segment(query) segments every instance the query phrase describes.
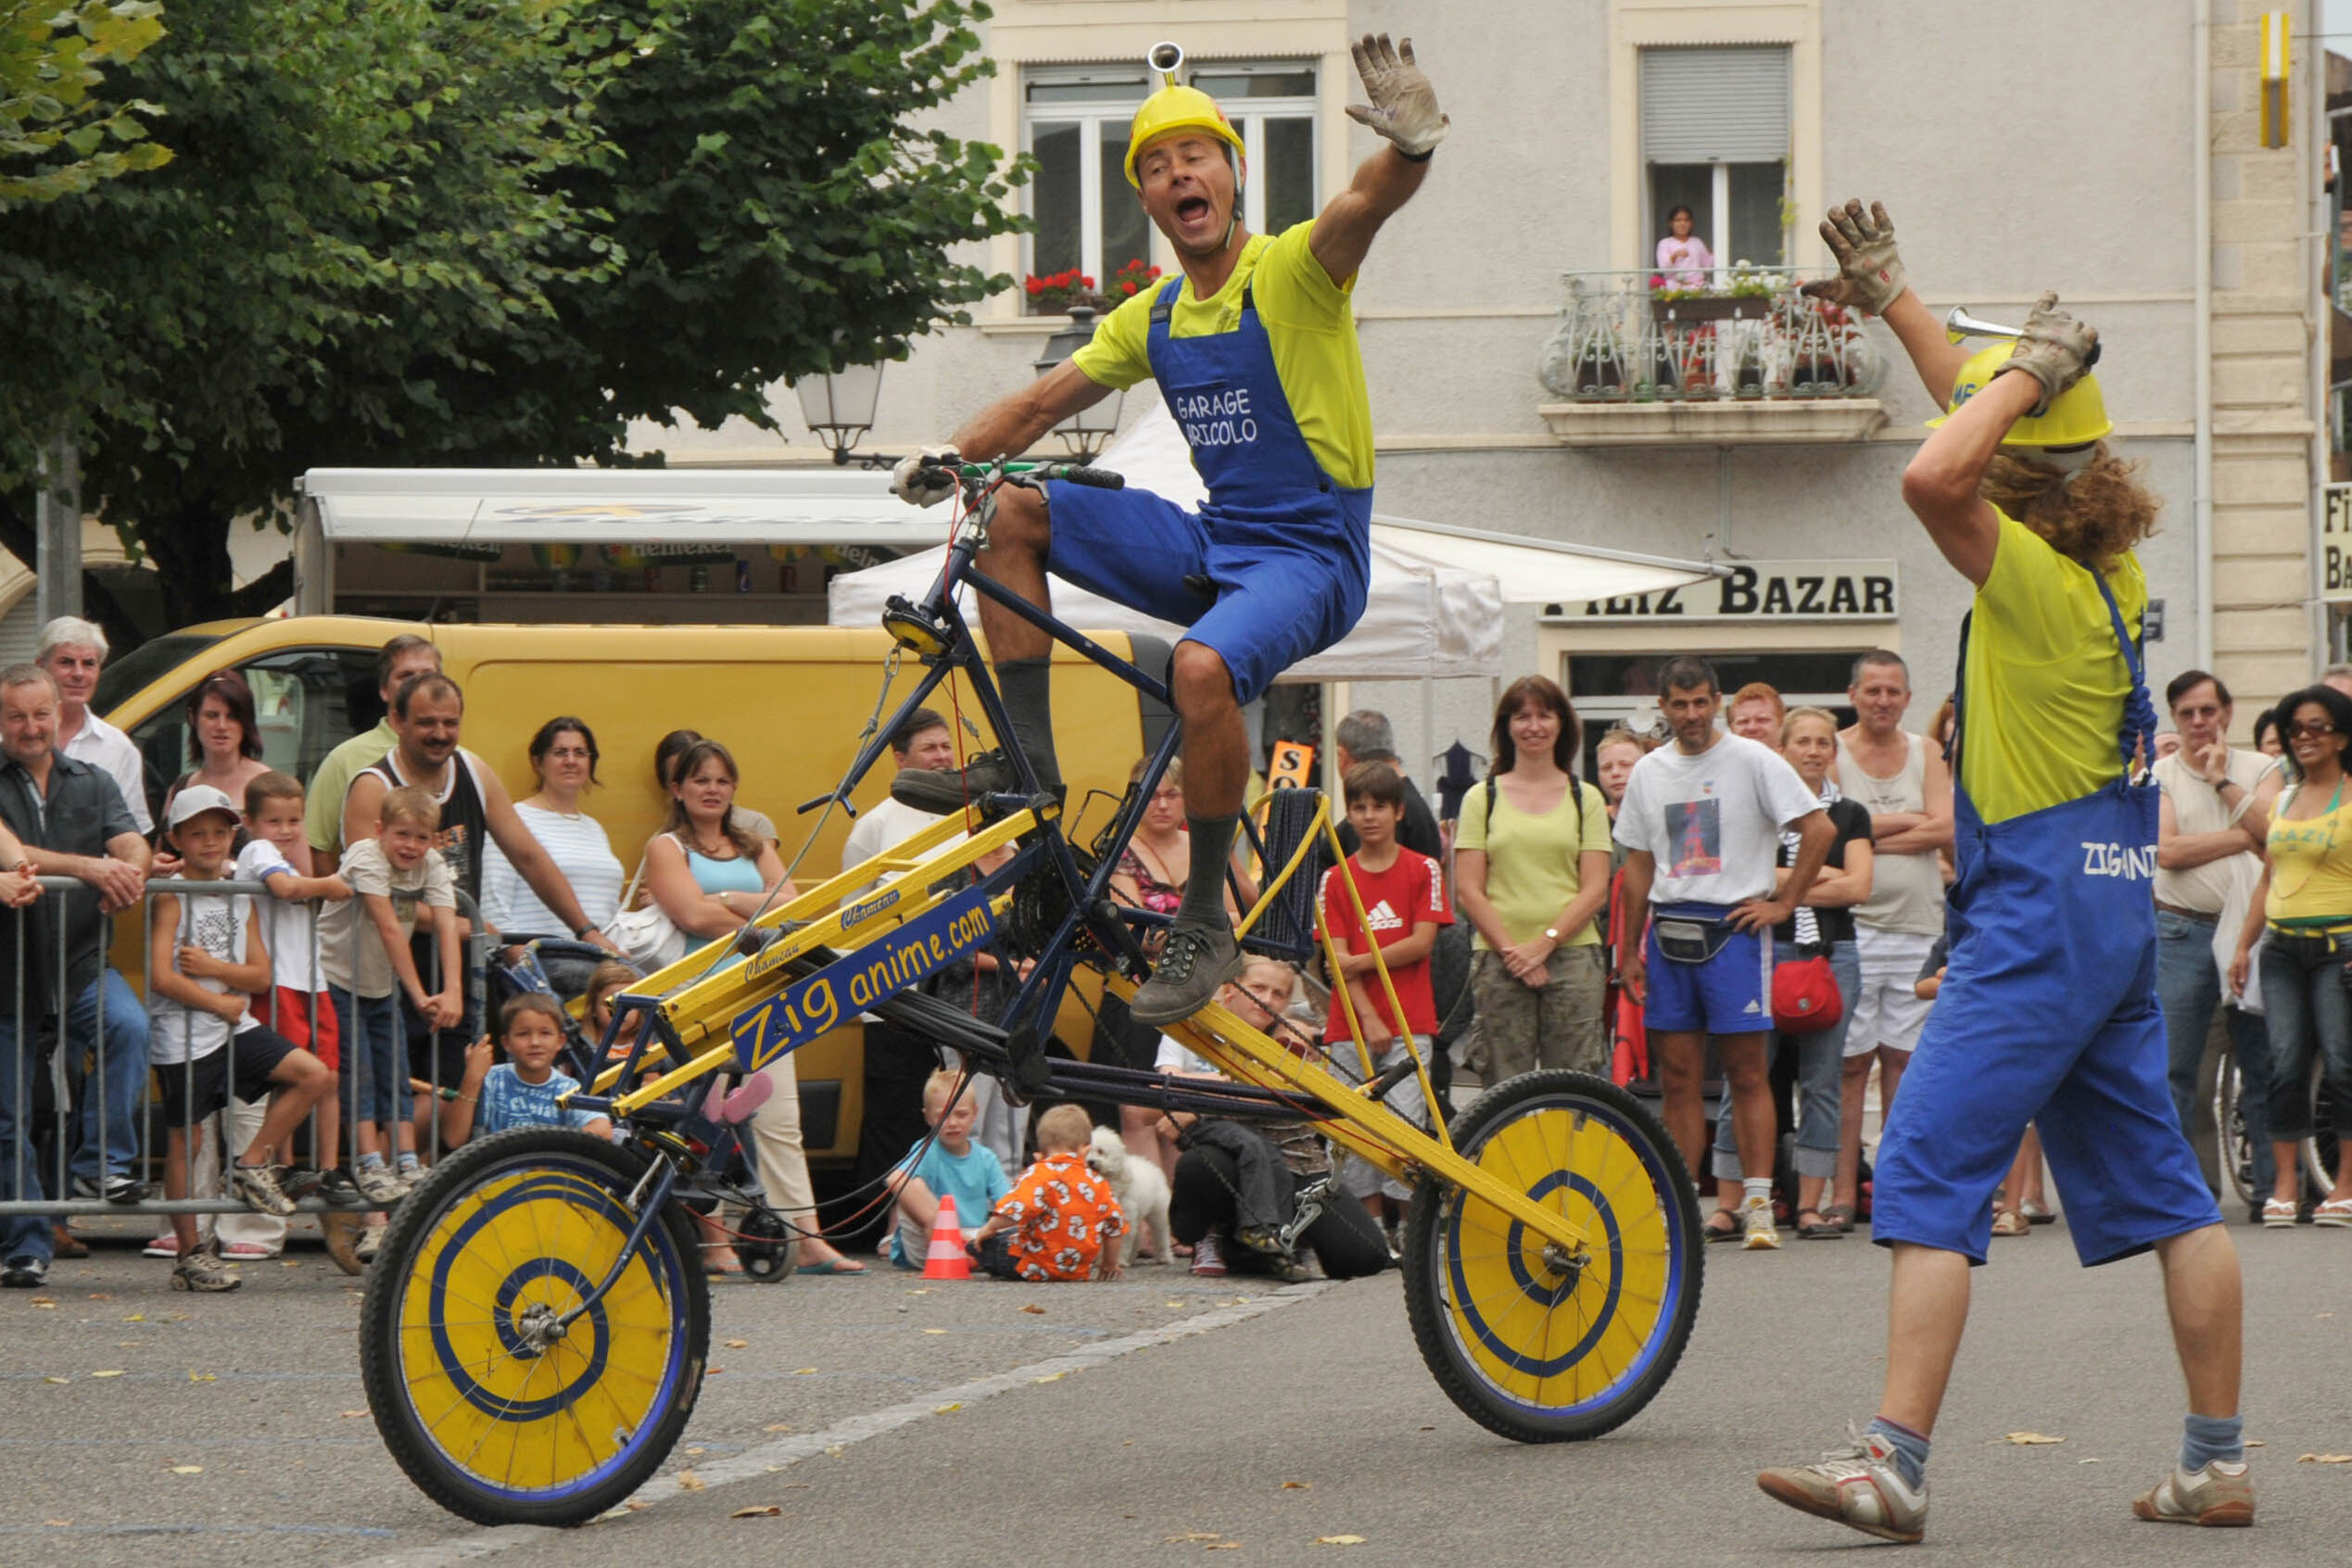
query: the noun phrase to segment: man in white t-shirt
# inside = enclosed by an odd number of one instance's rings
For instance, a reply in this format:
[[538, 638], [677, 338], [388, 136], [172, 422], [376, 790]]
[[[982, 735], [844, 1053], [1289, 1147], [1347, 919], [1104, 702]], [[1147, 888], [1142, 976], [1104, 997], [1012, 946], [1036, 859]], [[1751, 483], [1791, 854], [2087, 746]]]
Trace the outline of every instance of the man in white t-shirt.
[[108, 641], [103, 629], [89, 620], [65, 615], [44, 624], [36, 645], [35, 662], [47, 671], [58, 690], [59, 705], [54, 751], [96, 768], [113, 779], [143, 838], [152, 837], [154, 827], [145, 787], [144, 764], [136, 746], [122, 730], [106, 722], [90, 710], [89, 702], [108, 653]]
[[[922, 1103], [925, 1081], [942, 1065], [938, 1050], [925, 1038], [868, 1015], [865, 1018], [862, 1070], [864, 1090], [856, 1178], [861, 1184], [892, 1169], [929, 1131]], [[901, 843], [943, 818], [887, 796], [859, 817], [844, 843], [842, 869], [846, 872]], [[908, 715], [892, 734], [891, 743], [897, 769], [952, 769], [956, 766], [953, 733], [944, 716], [924, 707]], [[879, 878], [849, 897], [852, 903], [889, 878]], [[989, 1117], [994, 1106], [983, 1099], [980, 1113]], [[874, 1218], [876, 1227], [888, 1218], [885, 1212]]]
[[[1712, 1034], [1732, 1097], [1734, 1132], [1743, 1171], [1742, 1226], [1748, 1248], [1777, 1247], [1770, 1195], [1777, 1127], [1768, 1082], [1773, 927], [1791, 918], [1824, 863], [1836, 833], [1815, 793], [1778, 753], [1751, 740], [1716, 732], [1721, 690], [1712, 665], [1694, 656], [1668, 659], [1659, 674], [1660, 711], [1674, 731], [1674, 743], [1645, 755], [1632, 770], [1614, 826], [1615, 838], [1628, 850], [1622, 881], [1628, 930], [1650, 927], [1645, 942], [1627, 945], [1620, 978], [1645, 1008], [1653, 1068], [1663, 1094], [1664, 1119], [1690, 1171], [1703, 1170], [1708, 1130], [1701, 1095], [1705, 1043]], [[1794, 864], [1783, 874], [1776, 866], [1784, 828], [1801, 835]]]

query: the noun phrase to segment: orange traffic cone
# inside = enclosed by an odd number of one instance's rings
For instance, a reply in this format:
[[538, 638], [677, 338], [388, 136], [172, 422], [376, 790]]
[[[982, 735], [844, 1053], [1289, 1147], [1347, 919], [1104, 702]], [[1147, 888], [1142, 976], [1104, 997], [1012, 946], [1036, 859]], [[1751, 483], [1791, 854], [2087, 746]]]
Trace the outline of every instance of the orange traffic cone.
[[942, 1195], [928, 1247], [923, 1277], [931, 1280], [967, 1280], [970, 1276], [969, 1262], [966, 1252], [964, 1233], [959, 1223], [953, 1196]]

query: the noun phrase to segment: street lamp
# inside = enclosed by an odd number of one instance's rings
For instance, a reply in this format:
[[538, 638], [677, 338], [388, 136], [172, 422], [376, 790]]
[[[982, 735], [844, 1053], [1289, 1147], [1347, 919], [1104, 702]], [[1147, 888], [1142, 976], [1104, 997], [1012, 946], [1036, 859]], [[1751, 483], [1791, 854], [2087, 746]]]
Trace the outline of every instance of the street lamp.
[[[1070, 414], [1054, 427], [1053, 432], [1062, 439], [1066, 449], [1079, 462], [1090, 462], [1103, 449], [1116, 432], [1124, 392], [1113, 391], [1111, 395]], [[1070, 308], [1071, 324], [1055, 333], [1047, 340], [1033, 368], [1042, 376], [1058, 367], [1094, 337], [1095, 310], [1091, 307], [1077, 304]]]
[[878, 361], [799, 378], [793, 382], [806, 425], [828, 444], [836, 465], [846, 465], [854, 461], [868, 468], [882, 467], [895, 461], [874, 454], [853, 454], [852, 448], [874, 424], [883, 366]]

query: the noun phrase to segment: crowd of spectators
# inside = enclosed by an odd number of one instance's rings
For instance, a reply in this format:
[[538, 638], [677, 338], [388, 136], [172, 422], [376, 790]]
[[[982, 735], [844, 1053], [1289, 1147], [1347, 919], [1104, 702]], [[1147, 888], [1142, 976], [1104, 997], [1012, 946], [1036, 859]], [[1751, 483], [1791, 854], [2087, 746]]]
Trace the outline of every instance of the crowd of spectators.
[[[376, 662], [384, 721], [333, 750], [307, 784], [269, 766], [252, 688], [234, 670], [209, 677], [186, 700], [186, 767], [160, 784], [158, 830], [137, 748], [88, 708], [108, 650], [100, 627], [70, 618], [44, 627], [35, 662], [0, 671], [0, 942], [21, 942], [22, 969], [0, 968], [0, 1197], [136, 1200], [146, 1195], [148, 1097], [160, 1084], [165, 1196], [233, 1196], [246, 1212], [173, 1217], [148, 1246], [190, 1291], [235, 1289], [235, 1264], [278, 1252], [297, 1197], [321, 1195], [329, 1249], [357, 1269], [438, 1149], [515, 1124], [606, 1126], [560, 1106], [566, 1019], [540, 999], [510, 999], [492, 1029], [474, 1011], [473, 951], [534, 948], [560, 996], [583, 998], [592, 1039], [648, 961], [627, 962], [613, 933], [633, 916], [664, 922], [674, 954], [710, 947], [796, 892], [770, 818], [737, 800], [745, 781], [724, 741], [674, 730], [650, 759], [670, 810], [660, 831], [619, 853], [595, 812], [604, 758], [586, 720], [554, 715], [533, 735], [520, 796], [463, 745], [464, 693], [424, 638], [395, 637]], [[1920, 735], [1902, 727], [1914, 698], [1902, 659], [1874, 651], [1855, 663], [1847, 727], [1757, 682], [1725, 695], [1703, 660], [1673, 659], [1661, 670], [1659, 732], [1610, 729], [1591, 749], [1567, 694], [1540, 676], [1512, 682], [1495, 709], [1488, 770], [1442, 824], [1401, 765], [1385, 716], [1359, 710], [1335, 726], [1346, 862], [1318, 891], [1337, 964], [1250, 962], [1224, 1004], [1352, 1082], [1418, 1057], [1447, 1095], [1456, 1022], [1474, 1018], [1461, 1056], [1485, 1081], [1555, 1067], [1649, 1082], [1693, 1173], [1716, 1184], [1706, 1233], [1757, 1247], [1844, 1235], [1867, 1216], [1866, 1123], [1890, 1105], [1937, 989], [1954, 819], [1948, 698]], [[2191, 670], [2167, 689], [2171, 727], [2147, 757], [2163, 797], [2153, 884], [2177, 1114], [2200, 1121], [2211, 1027], [2227, 1031], [2258, 1221], [2352, 1226], [2352, 1169], [2308, 1200], [2302, 1187], [2315, 1060], [2340, 1137], [2352, 1131], [2352, 1013], [2339, 950], [2352, 926], [2352, 832], [2344, 832], [2352, 670], [2339, 665], [2255, 720], [2252, 750], [2231, 747], [2232, 698], [2218, 677]], [[864, 1253], [916, 1268], [945, 1194], [988, 1268], [1040, 1278], [1115, 1271], [1115, 1201], [1038, 1218], [1082, 1168], [1083, 1142], [928, 1039], [866, 1018], [857, 1186], [884, 1195], [821, 1232], [790, 1054], [765, 1069], [773, 1090], [747, 1127], [746, 1151], [768, 1203], [803, 1231], [797, 1261], [806, 1272], [864, 1272]], [[1200, 1272], [1363, 1274], [1386, 1263], [1410, 1193], [1360, 1161], [1337, 1161], [1312, 1131], [1100, 1106], [1091, 1113], [1171, 1184], [1173, 1234], [1148, 1238]], [[1159, 776], [1112, 881], [1119, 901], [1165, 917], [1184, 898], [1190, 862], [1181, 767]], [[1098, 1012], [1094, 1059], [1183, 1077], [1208, 1067], [1107, 997]], [[61, 1220], [14, 1216], [0, 1225], [0, 1284], [34, 1285], [85, 1244]], [[929, 983], [985, 1017], [1000, 1012], [1027, 966], [992, 947]], [[2021, 1235], [2051, 1217], [2031, 1133], [1995, 1203], [1995, 1234]], [[889, 799], [856, 821], [843, 853], [848, 871], [942, 820]], [[145, 1003], [107, 958], [108, 917], [150, 896], [151, 992]], [[896, 767], [953, 769], [956, 749], [946, 719], [924, 709], [890, 739]], [[704, 1216], [706, 1268], [739, 1271], [727, 1215]], [[1385, 1106], [1425, 1125], [1420, 1072], [1402, 1073]], [[1233, 918], [1258, 896], [1237, 854], [1224, 898]], [[1295, 1249], [1268, 1219], [1314, 1206]], [[1467, 974], [1448, 976], [1440, 946], [1460, 940]]]

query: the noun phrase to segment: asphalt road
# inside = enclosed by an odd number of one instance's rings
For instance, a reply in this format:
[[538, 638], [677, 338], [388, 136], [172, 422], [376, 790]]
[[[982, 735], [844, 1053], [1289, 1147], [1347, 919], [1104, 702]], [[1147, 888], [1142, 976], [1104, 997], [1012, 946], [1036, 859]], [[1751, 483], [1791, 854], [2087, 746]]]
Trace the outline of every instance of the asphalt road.
[[[1698, 1334], [1675, 1380], [1634, 1423], [1594, 1444], [1524, 1448], [1494, 1438], [1455, 1411], [1420, 1365], [1395, 1277], [1283, 1291], [1144, 1266], [1119, 1285], [924, 1284], [906, 1274], [720, 1286], [714, 1293], [714, 1375], [681, 1450], [632, 1510], [580, 1531], [479, 1530], [426, 1503], [386, 1458], [364, 1412], [355, 1362], [356, 1289], [313, 1251], [247, 1269], [248, 1287], [225, 1298], [176, 1296], [126, 1233], [89, 1262], [60, 1265], [49, 1290], [0, 1296], [0, 1563], [250, 1568], [293, 1565], [735, 1568], [742, 1562], [1093, 1564], [1212, 1561], [1461, 1565], [1812, 1562], [1824, 1551], [1893, 1549], [1776, 1507], [1751, 1486], [1757, 1466], [1808, 1459], [1869, 1410], [1876, 1385], [1885, 1258], [1857, 1238], [1752, 1255], [1713, 1248]], [[2352, 1453], [2352, 1304], [2341, 1304], [2352, 1235], [2238, 1229], [2249, 1295], [2248, 1408], [2261, 1520], [2251, 1535], [2141, 1525], [2127, 1511], [2178, 1443], [2179, 1388], [2152, 1261], [2080, 1271], [2059, 1225], [1999, 1247], [1978, 1283], [1973, 1333], [1938, 1435], [1928, 1550], [1970, 1564], [2334, 1563], [2352, 1532], [2352, 1464], [2298, 1463], [2298, 1455]], [[2010, 1445], [2020, 1430], [2064, 1437], [2062, 1444]]]

